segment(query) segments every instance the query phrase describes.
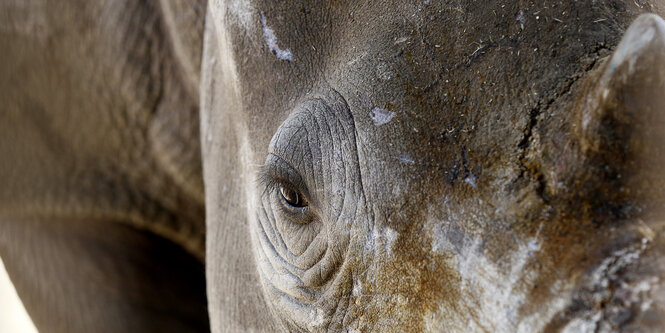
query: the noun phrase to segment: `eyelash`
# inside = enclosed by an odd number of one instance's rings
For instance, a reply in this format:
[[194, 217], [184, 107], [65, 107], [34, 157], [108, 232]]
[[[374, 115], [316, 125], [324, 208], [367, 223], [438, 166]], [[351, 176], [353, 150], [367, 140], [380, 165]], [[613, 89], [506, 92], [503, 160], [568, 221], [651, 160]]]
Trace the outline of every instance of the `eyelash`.
[[[263, 195], [279, 191], [279, 187], [282, 186], [297, 190], [299, 194], [303, 195], [305, 200], [310, 201], [306, 185], [299, 175], [295, 177], [289, 175], [289, 171], [284, 170], [281, 168], [277, 168], [266, 163], [267, 164], [262, 165], [259, 171], [257, 180], [260, 187], [264, 189]], [[288, 168], [292, 168], [288, 163], [278, 156], [270, 154], [281, 163], [284, 163]], [[291, 179], [296, 178], [295, 184]], [[292, 173], [296, 173], [294, 169]]]

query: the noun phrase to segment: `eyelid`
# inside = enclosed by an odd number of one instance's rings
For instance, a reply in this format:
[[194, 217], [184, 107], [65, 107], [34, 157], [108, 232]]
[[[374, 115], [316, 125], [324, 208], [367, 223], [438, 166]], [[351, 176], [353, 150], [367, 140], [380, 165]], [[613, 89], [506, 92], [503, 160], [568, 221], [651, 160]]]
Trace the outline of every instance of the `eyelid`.
[[293, 188], [302, 194], [307, 201], [311, 203], [311, 198], [309, 194], [308, 188], [306, 183], [300, 174], [292, 165], [282, 158], [277, 155], [270, 153], [266, 159], [266, 161], [259, 171], [259, 178], [258, 176], [259, 185], [267, 191], [273, 190], [280, 185]]

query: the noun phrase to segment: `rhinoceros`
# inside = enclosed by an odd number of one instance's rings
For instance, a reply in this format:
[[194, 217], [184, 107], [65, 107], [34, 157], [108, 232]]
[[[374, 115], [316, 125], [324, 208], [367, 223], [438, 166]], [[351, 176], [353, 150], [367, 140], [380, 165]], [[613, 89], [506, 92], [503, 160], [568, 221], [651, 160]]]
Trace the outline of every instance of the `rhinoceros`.
[[665, 326], [665, 129], [665, 35], [665, 2], [643, 0], [551, 1], [377, 1], [143, 0], [87, 1], [3, 0], [0, 43], [3, 47], [0, 81], [0, 255], [35, 325], [43, 332], [166, 331], [258, 332], [403, 332], [662, 331]]

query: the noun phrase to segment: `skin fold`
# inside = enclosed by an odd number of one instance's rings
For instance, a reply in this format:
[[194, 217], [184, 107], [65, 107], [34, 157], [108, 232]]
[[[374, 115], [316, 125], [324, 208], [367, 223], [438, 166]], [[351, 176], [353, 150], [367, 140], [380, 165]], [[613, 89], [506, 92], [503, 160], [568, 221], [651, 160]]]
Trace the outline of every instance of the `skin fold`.
[[665, 98], [665, 4], [661, 1], [299, 1], [211, 0], [78, 1], [62, 2], [1, 0], [0, 41], [4, 51], [0, 77], [0, 255], [32, 319], [41, 332], [191, 331], [240, 332], [403, 332], [662, 331], [665, 306], [663, 217], [665, 213]]

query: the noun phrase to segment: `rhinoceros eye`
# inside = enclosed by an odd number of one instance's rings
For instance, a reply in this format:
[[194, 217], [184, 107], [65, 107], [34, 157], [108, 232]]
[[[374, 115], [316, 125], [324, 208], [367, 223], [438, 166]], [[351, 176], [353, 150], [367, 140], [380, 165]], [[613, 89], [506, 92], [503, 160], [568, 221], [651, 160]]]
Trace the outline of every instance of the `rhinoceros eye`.
[[288, 205], [295, 208], [302, 208], [307, 206], [308, 204], [301, 193], [294, 189], [284, 185], [280, 185], [280, 193], [283, 201]]

